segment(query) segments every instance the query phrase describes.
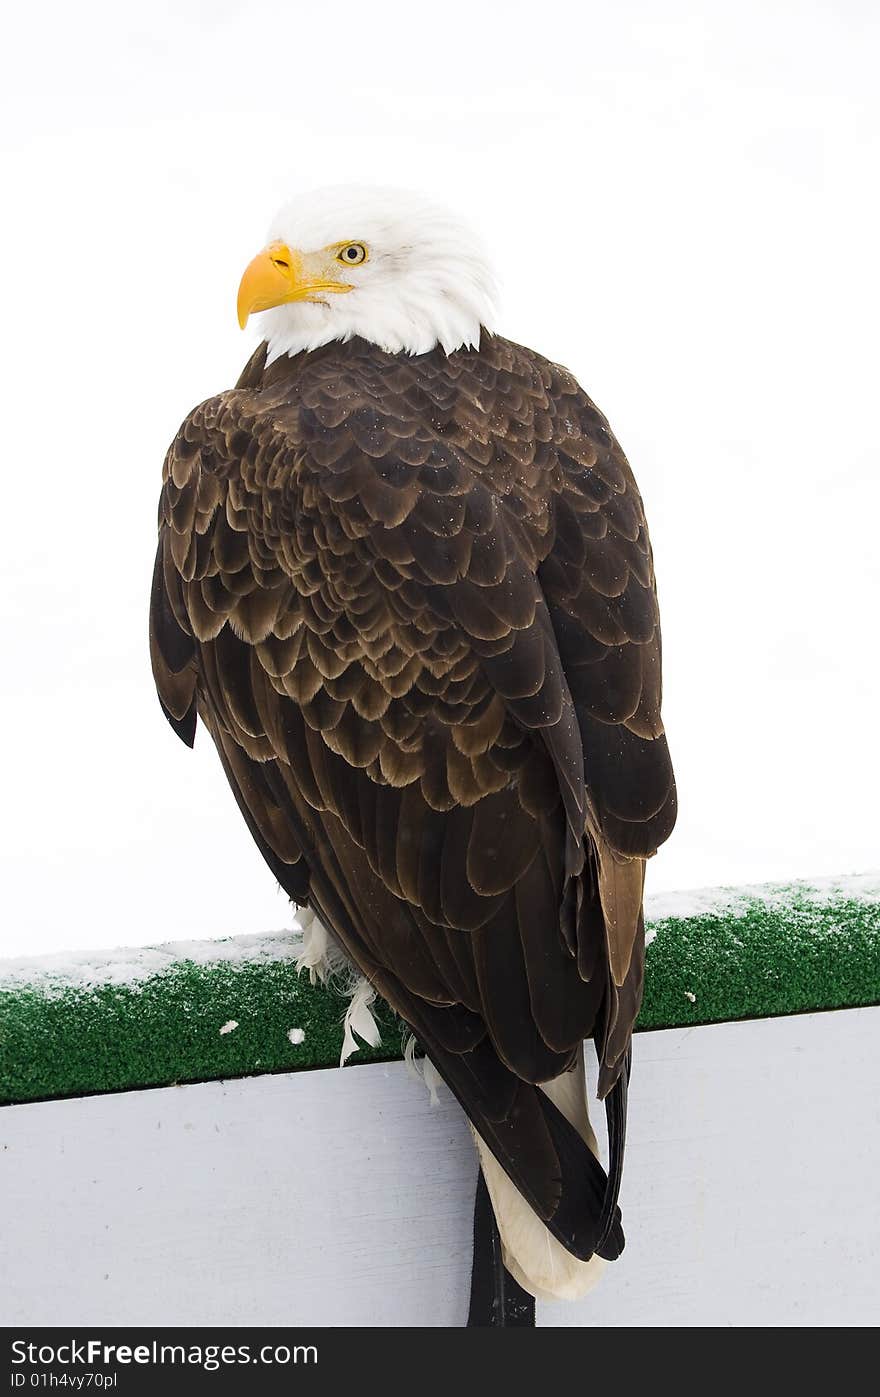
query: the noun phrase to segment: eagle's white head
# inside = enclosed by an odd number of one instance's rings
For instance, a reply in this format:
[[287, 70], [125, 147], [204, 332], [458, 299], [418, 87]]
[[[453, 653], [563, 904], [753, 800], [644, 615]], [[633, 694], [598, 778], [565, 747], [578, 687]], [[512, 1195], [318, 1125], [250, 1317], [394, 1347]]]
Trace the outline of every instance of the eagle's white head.
[[481, 327], [494, 329], [496, 288], [486, 255], [477, 237], [451, 214], [415, 193], [379, 188], [331, 188], [299, 196], [280, 211], [271, 225], [268, 246], [248, 265], [241, 282], [238, 299], [239, 322], [243, 328], [251, 314], [262, 313], [261, 333], [269, 346], [269, 361], [357, 335], [393, 353], [421, 354], [440, 346], [447, 352], [479, 345]]

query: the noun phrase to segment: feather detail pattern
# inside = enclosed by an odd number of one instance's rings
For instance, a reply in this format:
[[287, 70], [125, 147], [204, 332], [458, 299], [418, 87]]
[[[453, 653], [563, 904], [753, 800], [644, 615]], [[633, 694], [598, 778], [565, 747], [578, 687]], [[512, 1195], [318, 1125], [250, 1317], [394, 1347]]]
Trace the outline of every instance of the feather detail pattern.
[[[266, 346], [256, 352], [236, 388], [202, 404], [185, 420], [166, 457], [151, 611], [151, 650], [159, 698], [175, 731], [191, 744], [200, 718], [216, 746], [242, 815], [275, 876], [294, 901], [311, 909], [366, 980], [402, 1017], [462, 1104], [482, 1142], [562, 1247], [585, 1262], [595, 1251], [606, 1183], [582, 1125], [537, 1087], [567, 1072], [586, 1037], [596, 1041], [601, 1096], [616, 1090], [643, 988], [643, 864], [673, 828], [676, 794], [660, 714], [660, 636], [651, 552], [642, 504], [626, 459], [604, 419], [567, 371], [506, 340], [484, 334], [479, 348], [403, 357], [356, 338], [266, 364]], [[366, 990], [352, 1001], [348, 1028], [368, 1040]], [[623, 1238], [615, 1222], [603, 1254], [616, 1255]]]

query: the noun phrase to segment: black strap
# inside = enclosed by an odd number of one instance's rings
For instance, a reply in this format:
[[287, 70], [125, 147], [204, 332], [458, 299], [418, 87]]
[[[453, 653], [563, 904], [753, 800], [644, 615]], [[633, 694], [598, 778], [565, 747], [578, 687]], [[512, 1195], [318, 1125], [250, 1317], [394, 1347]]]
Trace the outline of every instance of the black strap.
[[480, 1169], [477, 1186], [474, 1213], [474, 1244], [470, 1304], [467, 1327], [535, 1327], [535, 1300], [517, 1282], [505, 1268], [502, 1257], [501, 1240], [484, 1176]]
[[[628, 1084], [631, 1072], [632, 1052], [631, 1045], [627, 1052], [619, 1078], [605, 1100], [605, 1105], [609, 1144], [609, 1159], [608, 1182], [602, 1212], [599, 1221], [599, 1239], [596, 1245], [596, 1254], [610, 1260], [617, 1259], [623, 1246], [618, 1199], [622, 1178], [626, 1137]], [[613, 1231], [620, 1235], [612, 1237]]]

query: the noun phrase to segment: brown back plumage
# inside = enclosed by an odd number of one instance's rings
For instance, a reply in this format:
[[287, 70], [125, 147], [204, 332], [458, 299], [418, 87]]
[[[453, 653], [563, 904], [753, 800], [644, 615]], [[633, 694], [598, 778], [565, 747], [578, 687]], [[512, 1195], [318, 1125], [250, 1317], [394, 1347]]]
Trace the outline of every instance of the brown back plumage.
[[212, 734], [245, 820], [275, 875], [296, 902], [310, 902], [362, 970], [412, 1027], [504, 1167], [557, 1236], [578, 1255], [590, 1255], [605, 1177], [564, 1119], [533, 1086], [564, 1071], [582, 1038], [596, 1037], [603, 1096], [622, 1071], [642, 993], [644, 860], [668, 836], [676, 816], [674, 783], [660, 716], [660, 635], [650, 545], [636, 482], [605, 420], [566, 371], [503, 339], [485, 336], [479, 350], [405, 358], [356, 340], [266, 365], [263, 345], [234, 389], [204, 403], [184, 422], [167, 456], [151, 614], [153, 669], [163, 707], [182, 738], [192, 743], [197, 713]]

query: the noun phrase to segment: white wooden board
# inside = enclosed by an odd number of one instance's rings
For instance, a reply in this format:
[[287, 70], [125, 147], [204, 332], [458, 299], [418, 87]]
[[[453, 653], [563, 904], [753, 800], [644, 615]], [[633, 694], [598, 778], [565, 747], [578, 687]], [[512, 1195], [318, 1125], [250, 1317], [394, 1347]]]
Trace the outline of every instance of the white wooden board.
[[[6, 1324], [250, 1324], [461, 1325], [467, 1305], [475, 1158], [461, 1114], [447, 1093], [436, 1108], [400, 1064], [266, 1077], [11, 1107], [0, 1111], [0, 1193], [4, 1223], [0, 1243], [0, 1320]], [[880, 1119], [876, 1066], [880, 1052], [880, 1008], [639, 1035], [636, 1041], [629, 1147], [622, 1202], [629, 1247], [595, 1293], [575, 1306], [539, 1306], [540, 1326], [875, 1325], [880, 1315], [880, 1199], [877, 1186]]]

